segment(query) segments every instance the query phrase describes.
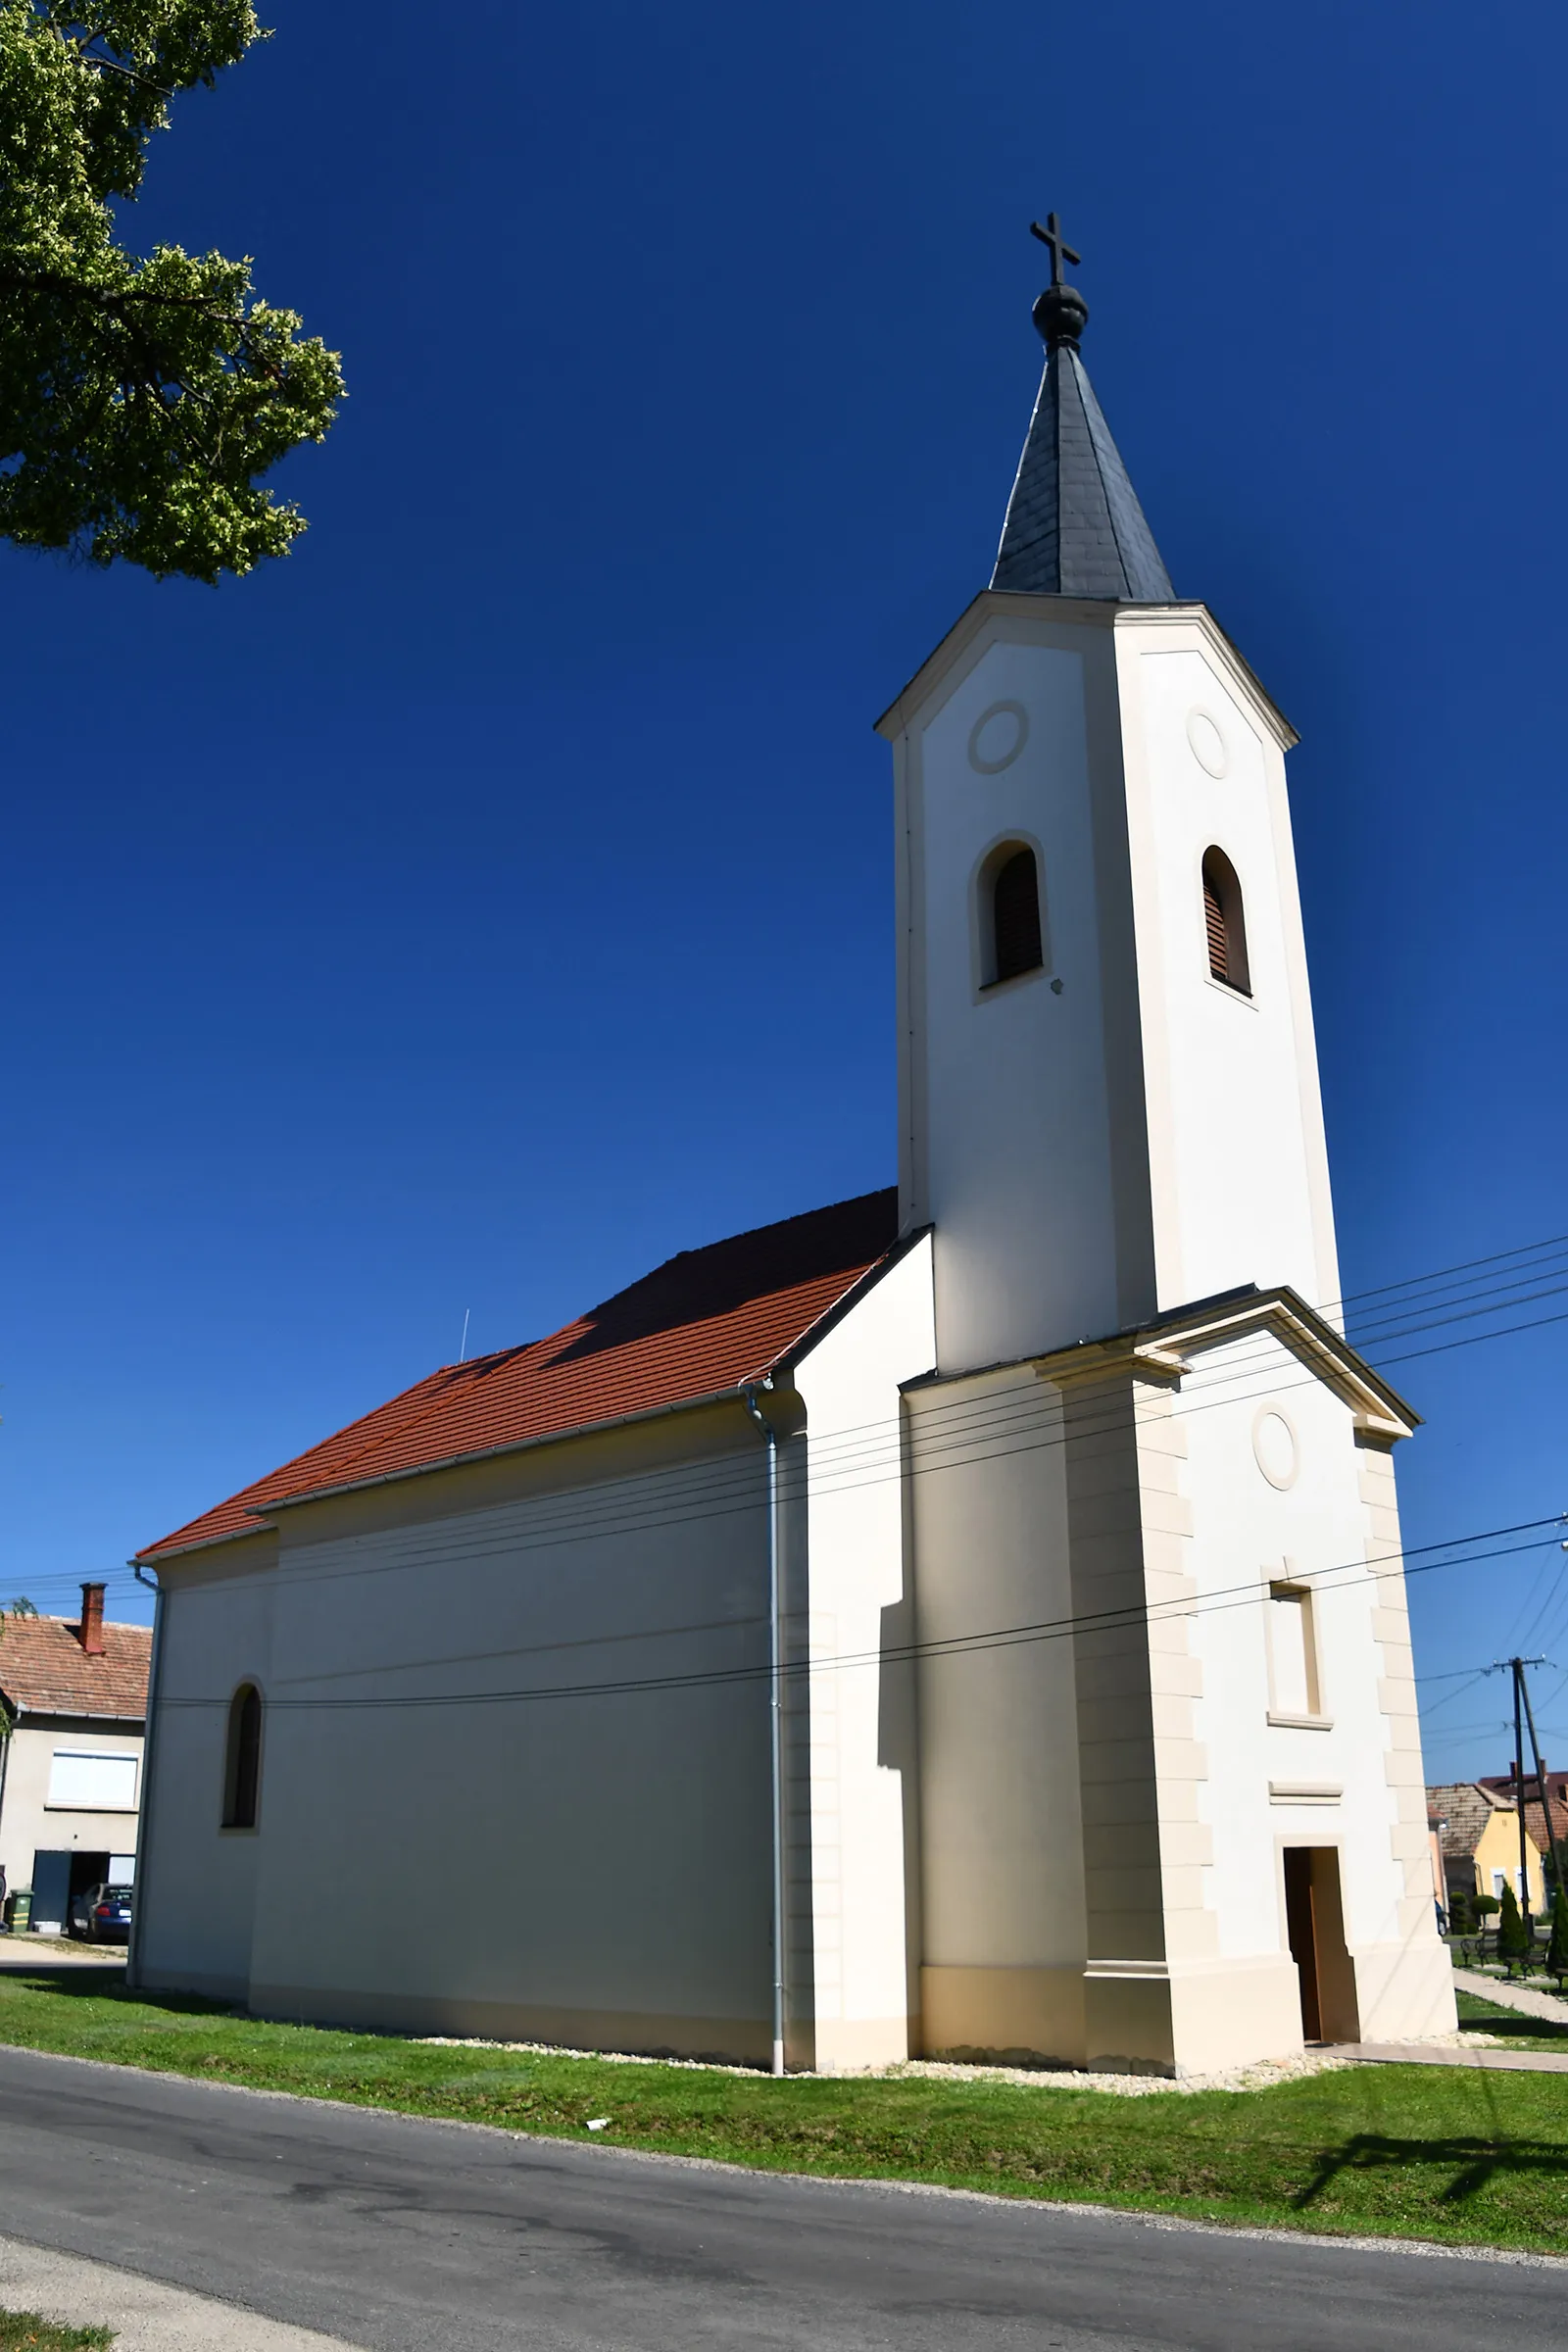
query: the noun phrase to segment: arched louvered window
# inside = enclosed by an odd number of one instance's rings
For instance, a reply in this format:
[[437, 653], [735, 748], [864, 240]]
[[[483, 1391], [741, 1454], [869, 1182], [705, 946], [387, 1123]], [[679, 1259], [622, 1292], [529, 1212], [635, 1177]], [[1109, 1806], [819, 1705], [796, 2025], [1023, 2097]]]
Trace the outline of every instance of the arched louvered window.
[[994, 853], [982, 874], [982, 904], [985, 985], [993, 985], [1044, 967], [1044, 935], [1038, 866], [1034, 851], [1026, 845], [1006, 844]]
[[1240, 884], [1233, 865], [1223, 852], [1213, 846], [1204, 853], [1201, 869], [1204, 920], [1210, 977], [1243, 994], [1250, 994], [1245, 916]]
[[259, 1795], [263, 1711], [261, 1695], [254, 1684], [246, 1683], [235, 1690], [229, 1710], [225, 1758], [222, 1826], [229, 1829], [255, 1829], [257, 1822]]

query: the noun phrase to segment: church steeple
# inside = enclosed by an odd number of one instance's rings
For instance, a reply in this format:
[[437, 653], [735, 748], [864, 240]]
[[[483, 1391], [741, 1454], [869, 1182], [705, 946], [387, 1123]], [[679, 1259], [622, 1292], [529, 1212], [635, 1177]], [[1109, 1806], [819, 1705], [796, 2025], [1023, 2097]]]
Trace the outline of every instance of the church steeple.
[[1176, 601], [1172, 584], [1079, 356], [1079, 340], [1089, 313], [1081, 295], [1064, 281], [1061, 261], [1081, 259], [1063, 240], [1054, 212], [1044, 228], [1033, 223], [1033, 233], [1053, 251], [1053, 279], [1034, 306], [1033, 318], [1048, 348], [1045, 371], [1006, 514], [992, 581], [992, 589], [1123, 602], [1163, 604]]

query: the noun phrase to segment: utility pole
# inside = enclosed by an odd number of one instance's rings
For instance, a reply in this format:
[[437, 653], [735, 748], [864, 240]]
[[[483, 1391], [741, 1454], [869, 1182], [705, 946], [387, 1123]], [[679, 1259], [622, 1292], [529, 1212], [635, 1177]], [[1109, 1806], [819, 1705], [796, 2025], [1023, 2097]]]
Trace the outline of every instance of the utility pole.
[[1532, 1928], [1530, 1905], [1528, 1864], [1528, 1843], [1523, 1789], [1522, 1683], [1523, 1663], [1519, 1657], [1510, 1659], [1514, 1690], [1514, 1776], [1518, 1828], [1520, 1909], [1524, 1926], [1528, 1934]]
[[1547, 1662], [1541, 1655], [1527, 1659], [1516, 1656], [1495, 1662], [1487, 1672], [1510, 1671], [1513, 1683], [1515, 1732], [1512, 1776], [1518, 1823], [1520, 1912], [1525, 1927], [1531, 1929], [1528, 1861], [1529, 1844], [1525, 1811], [1523, 1760], [1524, 1719], [1528, 1717], [1538, 1784], [1555, 1875], [1559, 1867], [1555, 1840], [1551, 1832], [1544, 1780], [1526, 1681], [1526, 1667]]
[[1525, 1672], [1526, 1661], [1516, 1659], [1515, 1664], [1518, 1690], [1522, 1697], [1525, 1717], [1529, 1731], [1539, 1797], [1541, 1802], [1555, 1889], [1565, 1889], [1565, 1883], [1556, 1836], [1554, 1832], [1543, 1759], [1533, 1714]]

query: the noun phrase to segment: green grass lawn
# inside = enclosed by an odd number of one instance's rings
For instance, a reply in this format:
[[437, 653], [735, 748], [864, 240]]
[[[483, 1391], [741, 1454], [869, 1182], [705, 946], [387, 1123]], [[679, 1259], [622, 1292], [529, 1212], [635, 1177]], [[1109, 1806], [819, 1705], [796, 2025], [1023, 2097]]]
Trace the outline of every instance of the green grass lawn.
[[[919, 2079], [794, 2080], [479, 2048], [434, 2047], [392, 2037], [262, 2023], [186, 1998], [131, 1996], [94, 1971], [0, 1978], [0, 2042], [419, 2115], [795, 2172], [923, 2180], [1027, 2197], [1086, 2200], [1222, 2221], [1527, 2247], [1568, 2255], [1568, 2080], [1556, 2076], [1371, 2066], [1289, 2082], [1259, 2092], [1119, 2096], [1042, 2080], [1041, 2085]], [[610, 2128], [590, 2135], [587, 2122], [604, 2117]]]
[[[1485, 2031], [1519, 2048], [1568, 2053], [1568, 2024], [1539, 2019], [1499, 2005], [1460, 1988], [1455, 1988], [1459, 2025]], [[1568, 2098], [1568, 2081], [1563, 2087]]]
[[96, 2327], [82, 2328], [60, 2327], [34, 2314], [0, 2311], [0, 2352], [101, 2352], [115, 2341], [110, 2329]]

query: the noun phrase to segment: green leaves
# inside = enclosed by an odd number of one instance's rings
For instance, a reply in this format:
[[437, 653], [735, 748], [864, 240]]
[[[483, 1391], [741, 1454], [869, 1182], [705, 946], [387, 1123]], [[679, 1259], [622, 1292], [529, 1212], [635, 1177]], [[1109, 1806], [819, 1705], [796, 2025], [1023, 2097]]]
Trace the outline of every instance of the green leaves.
[[1497, 1953], [1509, 1963], [1510, 1974], [1515, 1963], [1527, 1960], [1534, 1948], [1530, 1930], [1525, 1926], [1512, 1886], [1505, 1879], [1501, 1891], [1501, 1905], [1497, 1936]]
[[1555, 1892], [1552, 1904], [1550, 1937], [1544, 1965], [1547, 1972], [1556, 1978], [1560, 1988], [1564, 1978], [1568, 1976], [1568, 1893], [1560, 1886]]
[[256, 298], [248, 263], [163, 246], [139, 262], [118, 243], [108, 199], [135, 195], [150, 134], [167, 126], [170, 96], [212, 79], [262, 35], [247, 0], [112, 0], [85, 19], [48, 0], [0, 0], [0, 534], [23, 546], [74, 550], [104, 565], [119, 560], [210, 582], [284, 553], [306, 523], [298, 510], [258, 486], [260, 477], [302, 441], [323, 439], [343, 391], [339, 360], [317, 338], [302, 339], [298, 315]]

